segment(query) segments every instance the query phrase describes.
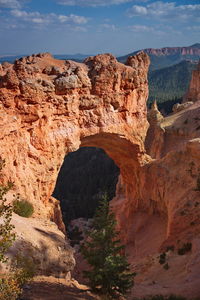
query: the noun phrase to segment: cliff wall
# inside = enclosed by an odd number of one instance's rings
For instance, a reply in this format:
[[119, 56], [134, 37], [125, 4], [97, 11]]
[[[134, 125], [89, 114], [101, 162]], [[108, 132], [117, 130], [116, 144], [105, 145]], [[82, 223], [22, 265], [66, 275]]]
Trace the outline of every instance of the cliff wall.
[[0, 145], [0, 157], [6, 160], [6, 167], [4, 171], [5, 178], [15, 182], [16, 190], [23, 197], [34, 203], [35, 209], [35, 215], [55, 219], [54, 215], [58, 214], [55, 201], [51, 196], [59, 170], [67, 153], [76, 150], [81, 146], [94, 146], [103, 148], [115, 161], [126, 180], [128, 170], [138, 166], [145, 158], [143, 143], [148, 125], [146, 118], [146, 100], [148, 95], [147, 72], [149, 64], [148, 55], [141, 53], [129, 59], [127, 66], [118, 63], [114, 57], [109, 54], [90, 57], [82, 64], [69, 61], [63, 61], [55, 60], [50, 54], [39, 54], [17, 60], [14, 65], [8, 64], [2, 64], [0, 71]]
[[[197, 184], [200, 171], [200, 153], [199, 114], [200, 104], [198, 100], [188, 108], [164, 119], [153, 112], [149, 119], [151, 127], [147, 134], [148, 127], [146, 105], [148, 94], [147, 74], [150, 58], [143, 52], [128, 58], [127, 65], [120, 64], [110, 53], [87, 58], [83, 64], [67, 61], [55, 60], [50, 54], [40, 54], [20, 59], [14, 65], [6, 64], [0, 66], [0, 159], [6, 159], [6, 167], [1, 180], [12, 180], [15, 184], [15, 192], [19, 192], [20, 196], [32, 202], [35, 208], [35, 217], [55, 221], [62, 229], [62, 222], [58, 202], [51, 197], [59, 170], [67, 153], [74, 151], [81, 147], [91, 146], [103, 148], [120, 168], [120, 177], [117, 189], [117, 196], [112, 202], [112, 207], [115, 212], [122, 239], [126, 244], [126, 250], [134, 270], [138, 268], [141, 275], [137, 277], [138, 295], [145, 295], [159, 291], [169, 293], [178, 291], [184, 295], [198, 296], [200, 284], [196, 266], [199, 262], [200, 240], [200, 220], [199, 215], [200, 195]], [[174, 249], [173, 260], [181, 262], [176, 253], [186, 243], [192, 243], [192, 251], [178, 267], [172, 262], [169, 273], [162, 269], [158, 261], [158, 253], [170, 247]], [[171, 288], [167, 290], [156, 284], [153, 292], [148, 279], [153, 274], [156, 281], [167, 279]], [[180, 289], [184, 282], [186, 287], [184, 294]], [[145, 137], [147, 150], [151, 157], [145, 153]], [[179, 279], [179, 273], [185, 274]]]

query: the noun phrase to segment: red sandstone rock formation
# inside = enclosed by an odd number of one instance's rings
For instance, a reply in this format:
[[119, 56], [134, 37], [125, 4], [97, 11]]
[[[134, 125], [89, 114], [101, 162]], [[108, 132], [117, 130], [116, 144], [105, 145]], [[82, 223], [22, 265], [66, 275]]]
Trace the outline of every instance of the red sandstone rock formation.
[[[157, 160], [150, 162], [138, 169], [137, 180], [127, 185], [121, 176], [118, 184], [116, 197], [112, 202], [112, 206], [116, 214], [122, 238], [125, 240], [127, 253], [134, 270], [140, 274], [135, 279], [136, 285], [133, 296], [141, 297], [145, 295], [170, 294], [179, 294], [188, 297], [196, 297], [200, 296], [199, 279], [200, 247], [200, 223], [199, 218], [200, 192], [197, 184], [200, 174], [200, 101], [196, 101], [164, 119], [154, 104], [148, 115], [148, 120], [150, 124], [145, 142], [147, 153]], [[166, 261], [169, 267], [168, 274], [159, 264], [158, 250], [165, 251], [171, 247], [175, 250], [167, 252]], [[192, 251], [180, 258], [178, 251], [187, 243], [191, 243]]]
[[160, 152], [162, 151], [164, 130], [161, 125], [162, 122], [164, 118], [163, 117], [161, 113], [159, 112], [156, 101], [152, 104], [152, 106], [148, 113], [147, 117], [150, 125], [148, 129], [147, 136], [145, 142], [146, 150], [149, 155], [153, 158], [160, 158]]
[[[197, 266], [199, 262], [200, 240], [200, 225], [198, 209], [200, 205], [200, 192], [196, 190], [197, 180], [200, 170], [200, 132], [199, 115], [200, 105], [199, 101], [188, 108], [164, 119], [158, 117], [158, 113], [155, 108], [148, 121], [155, 127], [146, 140], [147, 149], [152, 158], [145, 153], [144, 142], [148, 126], [146, 115], [146, 100], [148, 95], [147, 76], [149, 61], [148, 56], [142, 52], [128, 59], [126, 66], [117, 62], [113, 55], [107, 54], [87, 58], [83, 64], [67, 61], [56, 60], [48, 54], [35, 55], [16, 61], [14, 65], [3, 64], [0, 69], [0, 158], [6, 159], [5, 178], [15, 182], [17, 192], [35, 205], [35, 217], [48, 218], [61, 223], [58, 203], [51, 196], [60, 167], [66, 154], [84, 146], [102, 147], [120, 168], [120, 178], [117, 190], [117, 196], [111, 203], [117, 217], [119, 229], [132, 265], [140, 274], [136, 280], [138, 288], [138, 295], [162, 292], [169, 293], [178, 292], [185, 296], [189, 294], [195, 296], [200, 292]], [[159, 265], [157, 257], [159, 251], [164, 250], [169, 246], [174, 246], [176, 254], [172, 254], [172, 262], [168, 273]], [[180, 261], [176, 251], [187, 242], [192, 242], [192, 251], [178, 267], [173, 261]], [[154, 278], [155, 282], [164, 282], [164, 278], [172, 288], [165, 290], [160, 283], [153, 292], [147, 277]], [[156, 133], [162, 127], [159, 140]], [[179, 289], [185, 284], [184, 293]]]
[[5, 177], [15, 182], [17, 191], [25, 198], [34, 203], [35, 209], [35, 215], [47, 215], [54, 220], [58, 212], [51, 196], [59, 170], [62, 164], [64, 157], [68, 152], [77, 150], [81, 146], [93, 146], [102, 147], [118, 164], [124, 177], [128, 177], [127, 172], [142, 161], [144, 156], [143, 142], [148, 124], [146, 118], [146, 100], [148, 95], [147, 78], [147, 72], [149, 64], [148, 55], [141, 53], [129, 60], [127, 67], [121, 64], [110, 54], [87, 58], [84, 64], [67, 61], [56, 60], [49, 54], [39, 54], [17, 60], [14, 65], [6, 64], [1, 65], [0, 92], [0, 138], [1, 144], [0, 157], [6, 159]]
[[191, 101], [195, 102], [196, 101], [200, 100], [200, 60], [199, 63], [197, 67], [197, 69], [192, 71], [192, 78], [190, 82], [190, 85], [188, 91], [184, 97], [184, 102]]

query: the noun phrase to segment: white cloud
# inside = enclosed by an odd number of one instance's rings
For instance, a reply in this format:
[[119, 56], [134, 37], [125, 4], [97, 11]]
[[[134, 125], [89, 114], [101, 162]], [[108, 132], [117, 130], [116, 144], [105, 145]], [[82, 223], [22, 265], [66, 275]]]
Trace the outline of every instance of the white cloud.
[[12, 16], [21, 20], [22, 21], [29, 22], [37, 24], [42, 24], [61, 23], [65, 23], [69, 24], [82, 25], [87, 23], [88, 21], [89, 20], [85, 17], [72, 14], [68, 15], [60, 15], [53, 13], [45, 14], [41, 14], [41, 13], [36, 11], [34, 12], [28, 12], [16, 9], [11, 11]]
[[20, 19], [20, 21], [31, 22], [31, 23], [40, 24], [47, 24], [51, 22], [50, 14], [46, 15], [42, 15], [41, 13], [37, 12], [28, 12], [16, 9], [11, 11], [11, 15], [16, 18]]
[[101, 24], [101, 28], [104, 29], [115, 31], [117, 30], [117, 28], [114, 24], [110, 24], [104, 23], [106, 24]]
[[135, 15], [147, 15], [148, 11], [146, 7], [135, 5], [130, 10], [129, 12], [132, 17], [133, 12]]
[[170, 29], [167, 28], [162, 26], [163, 27], [158, 26], [152, 27], [154, 26], [138, 25], [133, 25], [128, 27], [130, 31], [131, 31], [137, 34], [148, 34], [150, 37], [153, 33], [154, 36], [162, 36], [167, 35], [170, 31], [170, 35], [172, 33], [173, 29], [168, 30]]
[[92, 6], [90, 7], [104, 6], [117, 5], [130, 2], [147, 2], [150, 0], [106, 0], [108, 1], [104, 0], [56, 0], [57, 3], [61, 5], [72, 6]]
[[19, 1], [17, 0], [0, 0], [0, 7], [5, 8], [20, 8], [20, 6], [21, 6]]
[[154, 28], [143, 25], [133, 25], [129, 27], [130, 30], [134, 32], [151, 32], [154, 30], [152, 29]]
[[133, 5], [128, 11], [128, 13], [129, 17], [142, 16], [157, 18], [168, 19], [178, 19], [184, 21], [186, 21], [190, 19], [194, 20], [200, 20], [200, 4], [188, 5], [178, 5], [174, 2], [168, 2], [158, 1], [149, 4], [145, 6], [137, 5]]
[[68, 22], [78, 24], [86, 24], [88, 21], [88, 19], [82, 16], [78, 16], [73, 14], [68, 15], [70, 16], [63, 15], [59, 15], [57, 16], [58, 20], [62, 23]]
[[130, 26], [129, 25], [128, 29], [135, 34], [139, 34], [140, 36], [144, 36], [143, 35], [148, 38], [149, 36], [149, 39], [152, 35], [154, 37], [156, 36], [161, 38], [165, 37], [165, 38], [170, 36], [173, 35], [180, 35], [182, 34], [181, 31], [176, 30], [172, 27], [167, 25], [168, 26], [161, 24], [152, 26], [148, 26], [139, 24], [137, 25], [138, 24]]

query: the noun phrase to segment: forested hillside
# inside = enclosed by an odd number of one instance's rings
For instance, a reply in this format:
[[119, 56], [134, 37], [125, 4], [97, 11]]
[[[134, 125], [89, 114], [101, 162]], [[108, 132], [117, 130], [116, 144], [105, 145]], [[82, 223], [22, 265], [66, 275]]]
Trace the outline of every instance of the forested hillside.
[[198, 64], [190, 61], [183, 61], [173, 66], [149, 72], [148, 81], [149, 79], [149, 102], [156, 100], [161, 103], [169, 100], [173, 100], [176, 98], [181, 98], [185, 93], [189, 85], [190, 80], [192, 71], [196, 68], [197, 65]]
[[[150, 48], [141, 50], [148, 54], [151, 62], [149, 72], [148, 78], [149, 82], [149, 93], [148, 106], [151, 106], [152, 101], [157, 100], [158, 105], [160, 109], [164, 110], [166, 114], [170, 113], [174, 104], [182, 101], [182, 96], [186, 93], [191, 77], [192, 70], [195, 69], [196, 66], [200, 57], [200, 43], [195, 44], [187, 47], [168, 47], [157, 49]], [[137, 54], [139, 51], [134, 52], [118, 58], [119, 61], [125, 63], [128, 56]]]

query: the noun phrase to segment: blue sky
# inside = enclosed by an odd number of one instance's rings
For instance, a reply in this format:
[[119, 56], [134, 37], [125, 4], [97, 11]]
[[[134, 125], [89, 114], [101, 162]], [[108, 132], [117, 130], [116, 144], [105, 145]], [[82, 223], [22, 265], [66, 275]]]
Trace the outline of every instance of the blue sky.
[[0, 0], [0, 55], [13, 54], [28, 54], [47, 51], [56, 54], [76, 53], [91, 54], [110, 52], [116, 55], [123, 55], [139, 49], [152, 47], [157, 48], [168, 46], [184, 46], [193, 44], [200, 41], [200, 0], [167, 1], [141, 0]]

